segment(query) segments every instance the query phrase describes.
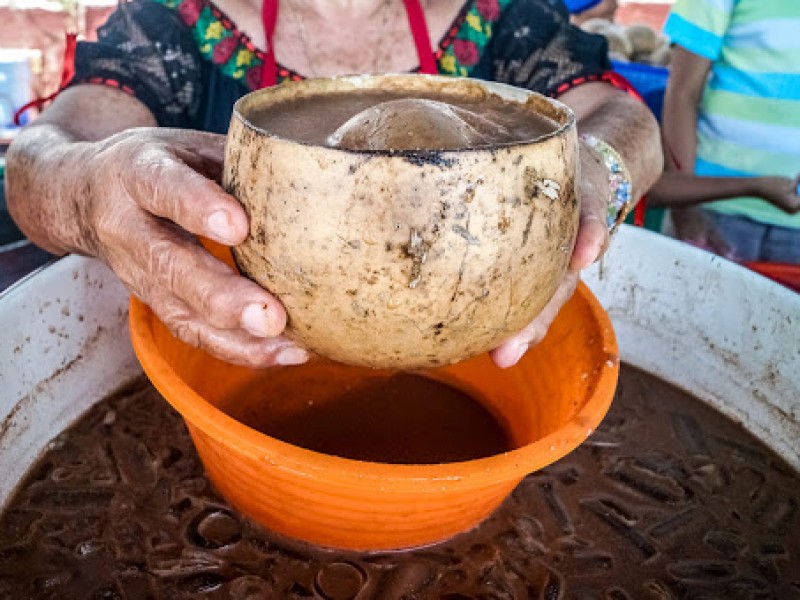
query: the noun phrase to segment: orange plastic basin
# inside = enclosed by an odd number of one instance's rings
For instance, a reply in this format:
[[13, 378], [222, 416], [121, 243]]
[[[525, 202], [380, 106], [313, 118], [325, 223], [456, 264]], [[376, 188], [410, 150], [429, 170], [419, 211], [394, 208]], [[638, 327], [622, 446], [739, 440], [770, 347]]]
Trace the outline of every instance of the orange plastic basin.
[[[264, 372], [226, 364], [175, 339], [146, 305], [131, 299], [130, 326], [134, 348], [148, 377], [163, 396], [183, 416], [208, 475], [219, 492], [242, 513], [271, 530], [323, 546], [363, 550], [401, 549], [436, 542], [473, 527], [490, 514], [525, 476], [561, 458], [582, 443], [598, 425], [610, 407], [619, 371], [616, 341], [609, 319], [587, 287], [581, 283], [577, 292], [560, 313], [544, 341], [529, 351], [517, 366], [503, 371], [495, 367], [487, 355], [423, 373], [461, 388], [478, 398], [506, 427], [517, 449], [478, 460], [432, 465], [402, 465], [356, 461], [306, 450], [264, 435], [225, 414], [218, 408], [264, 377]], [[303, 393], [302, 376], [320, 365], [314, 362], [295, 368], [298, 395]]]

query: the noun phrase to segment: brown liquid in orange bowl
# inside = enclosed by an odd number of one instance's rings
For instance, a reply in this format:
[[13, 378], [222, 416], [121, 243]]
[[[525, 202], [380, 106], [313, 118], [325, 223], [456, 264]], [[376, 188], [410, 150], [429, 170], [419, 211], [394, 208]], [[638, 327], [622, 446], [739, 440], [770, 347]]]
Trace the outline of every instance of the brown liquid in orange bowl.
[[431, 464], [466, 461], [492, 456], [513, 449], [513, 443], [503, 424], [475, 398], [457, 388], [421, 375], [399, 372], [393, 373], [320, 362], [313, 367], [300, 370], [285, 369], [267, 372], [250, 387], [220, 406], [227, 414], [258, 431], [293, 445], [330, 455], [364, 461], [398, 464]]
[[[330, 362], [266, 371], [256, 371], [226, 364], [175, 339], [148, 308], [134, 299], [131, 304], [131, 336], [137, 355], [154, 386], [183, 416], [210, 480], [229, 502], [247, 516], [274, 531], [323, 546], [364, 550], [401, 549], [433, 543], [475, 526], [490, 514], [525, 476], [565, 456], [592, 433], [609, 408], [618, 377], [617, 346], [608, 318], [587, 287], [581, 285], [554, 322], [545, 338], [512, 369], [498, 370], [486, 354], [454, 365], [424, 371], [424, 376], [452, 387], [479, 401], [512, 440], [513, 449], [481, 458], [431, 464], [398, 464], [359, 460], [313, 451], [262, 433], [226, 413], [239, 397], [242, 408], [263, 382], [286, 376], [290, 381], [287, 389], [298, 398], [314, 401], [312, 383], [322, 365], [328, 370], [327, 382], [353, 377], [360, 386], [373, 370], [353, 371]], [[280, 396], [262, 392], [263, 412], [280, 405]], [[339, 397], [347, 390], [337, 383]]]

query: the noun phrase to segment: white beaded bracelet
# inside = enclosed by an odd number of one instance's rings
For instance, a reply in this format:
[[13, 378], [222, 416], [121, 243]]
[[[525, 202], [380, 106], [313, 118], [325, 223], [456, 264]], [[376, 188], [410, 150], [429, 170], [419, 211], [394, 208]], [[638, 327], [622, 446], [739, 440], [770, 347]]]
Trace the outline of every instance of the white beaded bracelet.
[[608, 143], [592, 135], [581, 135], [582, 140], [594, 150], [601, 158], [609, 173], [609, 186], [610, 192], [607, 213], [607, 223], [609, 230], [613, 233], [626, 218], [633, 206], [632, 197], [632, 187], [630, 174], [619, 152]]

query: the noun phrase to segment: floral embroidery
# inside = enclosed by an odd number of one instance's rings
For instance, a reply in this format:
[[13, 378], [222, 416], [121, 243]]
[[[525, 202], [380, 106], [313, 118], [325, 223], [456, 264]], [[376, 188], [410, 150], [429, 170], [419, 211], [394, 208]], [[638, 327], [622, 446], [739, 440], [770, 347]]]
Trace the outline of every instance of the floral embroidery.
[[500, 18], [502, 12], [513, 0], [473, 0], [460, 25], [440, 47], [437, 57], [440, 73], [458, 76], [469, 76], [473, 68], [479, 61], [484, 49], [491, 39], [494, 25]]
[[254, 60], [254, 53], [246, 49], [240, 48], [237, 53], [236, 58], [236, 67], [247, 66], [251, 65]]
[[476, 0], [476, 6], [477, 10], [484, 19], [488, 21], [494, 22], [498, 20], [501, 10], [498, 0]]
[[211, 21], [208, 25], [206, 29], [204, 34], [204, 38], [212, 40], [217, 40], [230, 35], [230, 32], [227, 32], [219, 21]]
[[[242, 82], [251, 90], [259, 89], [261, 80], [261, 70], [264, 60], [264, 53], [253, 45], [249, 38], [237, 30], [234, 24], [209, 0], [155, 0], [177, 12], [183, 23], [190, 27], [203, 57], [219, 67], [224, 74]], [[493, 26], [499, 19], [503, 11], [513, 0], [473, 0], [464, 6], [459, 18], [441, 42], [436, 53], [436, 58], [440, 74], [468, 76], [479, 61], [482, 53], [492, 36]], [[279, 66], [278, 81], [303, 79], [300, 75]]]
[[155, 0], [177, 11], [183, 23], [190, 27], [203, 57], [219, 67], [224, 74], [232, 78], [243, 82], [250, 89], [257, 89], [260, 85], [263, 53], [254, 46], [247, 36], [238, 31], [233, 23], [209, 0]]
[[216, 64], [224, 64], [228, 62], [232, 56], [238, 45], [238, 40], [232, 36], [228, 36], [220, 41], [220, 42], [213, 47], [212, 54], [212, 61]]
[[245, 74], [245, 80], [247, 87], [251, 90], [255, 90], [260, 87], [261, 77], [261, 65], [254, 67], [247, 70]]
[[200, 13], [203, 7], [203, 3], [202, 0], [184, 0], [178, 7], [179, 14], [183, 22], [187, 25], [191, 27], [195, 25], [199, 18]]
[[454, 55], [450, 54], [451, 55], [445, 55], [440, 58], [438, 62], [440, 70], [449, 73], [454, 73], [456, 69], [456, 59]]
[[466, 67], [476, 65], [480, 57], [478, 48], [474, 41], [463, 39], [456, 39], [453, 44], [453, 53], [459, 64]]
[[465, 18], [466, 23], [475, 31], [480, 33], [483, 31], [482, 20], [480, 16], [476, 14], [472, 13], [468, 13]]

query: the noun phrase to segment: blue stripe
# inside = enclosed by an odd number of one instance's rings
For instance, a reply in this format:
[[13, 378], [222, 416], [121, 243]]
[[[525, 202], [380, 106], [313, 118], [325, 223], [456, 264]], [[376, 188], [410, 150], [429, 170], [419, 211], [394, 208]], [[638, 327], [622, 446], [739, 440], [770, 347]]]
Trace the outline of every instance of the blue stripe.
[[783, 50], [800, 48], [800, 18], [778, 18], [736, 23], [732, 24], [725, 36], [725, 45], [733, 47], [751, 47], [761, 49], [768, 49]]
[[800, 128], [771, 124], [755, 121], [749, 121], [720, 115], [701, 113], [698, 122], [698, 133], [708, 137], [734, 143], [743, 147], [765, 152], [791, 154], [797, 155], [800, 163]]
[[715, 65], [709, 84], [710, 89], [719, 90], [761, 98], [778, 99], [800, 101], [800, 74], [763, 73], [744, 71], [724, 65]]
[[694, 24], [673, 12], [668, 18], [663, 30], [665, 34], [673, 42], [698, 55], [713, 61], [719, 57], [722, 44], [722, 38]]
[[757, 176], [756, 174], [735, 170], [728, 167], [707, 161], [701, 158], [697, 158], [695, 164], [695, 174], [699, 176], [722, 177], [752, 177]]

